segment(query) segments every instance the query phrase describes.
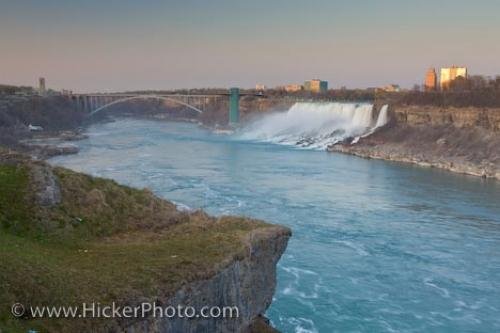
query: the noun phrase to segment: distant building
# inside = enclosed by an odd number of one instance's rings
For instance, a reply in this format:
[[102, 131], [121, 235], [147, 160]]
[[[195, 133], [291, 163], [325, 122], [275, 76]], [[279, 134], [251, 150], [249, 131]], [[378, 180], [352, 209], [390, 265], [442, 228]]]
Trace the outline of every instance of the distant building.
[[317, 79], [311, 79], [313, 80], [306, 81], [304, 84], [304, 90], [316, 93], [323, 93], [327, 91], [328, 89], [328, 82]]
[[264, 91], [268, 88], [265, 85], [261, 84], [256, 84], [255, 89], [255, 90], [260, 91]]
[[427, 72], [425, 78], [424, 87], [425, 91], [435, 91], [437, 88], [437, 76], [435, 68], [429, 68]]
[[303, 90], [303, 86], [299, 84], [289, 84], [285, 86], [284, 89], [287, 92], [297, 92]]
[[44, 96], [46, 95], [46, 89], [45, 78], [41, 77], [39, 79], [39, 86], [38, 91], [39, 95]]
[[401, 90], [399, 85], [395, 84], [391, 84], [382, 88], [383, 91], [388, 92], [399, 92]]
[[453, 67], [445, 68], [441, 68], [440, 82], [440, 86], [441, 90], [445, 90], [449, 88], [451, 82], [459, 77], [461, 77], [465, 79], [467, 79], [467, 69], [466, 67], [462, 67], [452, 66]]

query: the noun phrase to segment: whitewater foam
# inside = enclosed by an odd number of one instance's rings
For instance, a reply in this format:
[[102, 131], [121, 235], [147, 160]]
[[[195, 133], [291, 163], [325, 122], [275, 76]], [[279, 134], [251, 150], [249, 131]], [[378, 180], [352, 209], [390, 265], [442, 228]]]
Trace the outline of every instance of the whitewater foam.
[[238, 135], [238, 139], [297, 146], [304, 148], [323, 150], [329, 146], [350, 137], [354, 138], [373, 133], [375, 129], [388, 123], [387, 106], [382, 107], [376, 120], [373, 116], [373, 105], [364, 103], [329, 103], [295, 103], [288, 111], [270, 114], [256, 120], [243, 128]]
[[379, 113], [375, 127], [376, 128], [382, 127], [383, 126], [388, 123], [389, 119], [388, 118], [388, 105], [383, 105]]

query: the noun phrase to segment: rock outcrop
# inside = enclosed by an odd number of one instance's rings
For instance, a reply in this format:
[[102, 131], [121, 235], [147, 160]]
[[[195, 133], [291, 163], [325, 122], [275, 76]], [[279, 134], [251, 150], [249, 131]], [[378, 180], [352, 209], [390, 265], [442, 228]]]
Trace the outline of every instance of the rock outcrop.
[[200, 332], [240, 332], [244, 333], [251, 332], [254, 321], [260, 321], [263, 314], [271, 303], [276, 284], [276, 265], [286, 247], [288, 239], [291, 235], [289, 229], [281, 227], [275, 227], [256, 231], [249, 234], [245, 257], [240, 260], [233, 262], [209, 279], [188, 284], [175, 293], [172, 297], [160, 301], [165, 306], [191, 306], [196, 309], [200, 309], [205, 306], [215, 306], [221, 309], [226, 306], [235, 306], [238, 310], [238, 318], [222, 318], [200, 319], [171, 318], [167, 319], [156, 318], [136, 323], [122, 329], [128, 333], [151, 332], [159, 333], [174, 332], [195, 333]]
[[31, 169], [31, 181], [33, 193], [35, 194], [36, 199], [36, 203], [41, 206], [55, 206], [61, 202], [61, 191], [57, 180], [52, 171], [51, 167], [44, 163], [33, 163]]

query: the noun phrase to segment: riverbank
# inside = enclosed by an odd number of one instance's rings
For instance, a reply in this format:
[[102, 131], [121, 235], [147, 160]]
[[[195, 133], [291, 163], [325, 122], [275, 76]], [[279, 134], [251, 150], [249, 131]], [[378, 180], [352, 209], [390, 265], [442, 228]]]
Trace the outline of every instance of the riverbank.
[[327, 151], [344, 153], [366, 158], [370, 158], [409, 163], [415, 164], [426, 167], [433, 167], [447, 170], [453, 172], [488, 178], [500, 179], [500, 109], [455, 108], [419, 107], [414, 106], [404, 107], [394, 107], [390, 112], [391, 122], [371, 135], [360, 139], [354, 144], [350, 141], [340, 143], [329, 147]]
[[78, 154], [79, 149], [75, 142], [81, 140], [89, 138], [84, 132], [82, 128], [75, 130], [69, 130], [33, 133], [29, 139], [21, 139], [14, 147], [17, 151], [21, 151], [29, 155], [38, 160], [44, 160], [56, 156], [63, 155]]
[[[270, 225], [261, 221], [229, 216], [214, 218], [201, 211], [190, 212], [179, 211], [173, 203], [157, 198], [148, 190], [139, 190], [120, 185], [111, 180], [96, 178], [44, 163], [13, 152], [0, 151], [0, 270], [0, 332], [25, 332], [31, 328], [41, 332], [65, 331], [122, 332], [187, 331], [201, 330], [215, 332], [250, 332], [253, 325], [262, 326], [262, 316], [271, 302], [276, 284], [276, 264], [285, 249], [291, 233], [288, 228]], [[16, 320], [10, 313], [11, 305], [17, 302], [27, 306], [56, 305], [76, 306], [83, 303], [98, 302], [102, 305], [114, 303], [121, 307], [155, 302], [163, 307], [192, 306], [198, 310], [203, 306], [236, 306], [239, 310], [238, 318], [187, 319], [183, 318], [153, 318], [150, 313], [145, 318], [81, 319], [36, 319], [26, 315]]]

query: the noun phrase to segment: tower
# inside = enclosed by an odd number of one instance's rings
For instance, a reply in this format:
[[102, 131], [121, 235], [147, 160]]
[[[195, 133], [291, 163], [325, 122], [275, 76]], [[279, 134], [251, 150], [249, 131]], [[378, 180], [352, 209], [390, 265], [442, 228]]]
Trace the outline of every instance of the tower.
[[239, 121], [239, 88], [230, 88], [229, 95], [229, 123], [232, 124], [237, 124]]
[[424, 85], [425, 91], [435, 91], [437, 87], [437, 76], [435, 68], [429, 68], [426, 74]]
[[39, 79], [39, 86], [38, 91], [40, 96], [44, 96], [46, 95], [46, 91], [45, 78], [41, 77]]

